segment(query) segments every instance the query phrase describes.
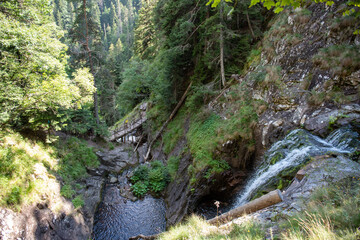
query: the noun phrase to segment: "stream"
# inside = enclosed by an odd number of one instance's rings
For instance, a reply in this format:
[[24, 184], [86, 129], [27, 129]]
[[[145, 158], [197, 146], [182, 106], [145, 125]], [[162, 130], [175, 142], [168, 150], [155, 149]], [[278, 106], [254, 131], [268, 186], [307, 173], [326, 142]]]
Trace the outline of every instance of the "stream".
[[[328, 155], [349, 154], [360, 148], [359, 134], [348, 127], [343, 127], [333, 132], [325, 139], [320, 138], [302, 129], [297, 129], [292, 131], [282, 140], [275, 143], [266, 153], [261, 164], [248, 179], [241, 191], [236, 194], [230, 204], [221, 209], [222, 214], [249, 201], [260, 187], [272, 181], [276, 176], [285, 171], [300, 165], [310, 160], [310, 157], [328, 154]], [[95, 215], [93, 233], [93, 238], [97, 240], [107, 239], [118, 240], [124, 240], [140, 234], [149, 235], [155, 234], [164, 231], [166, 226], [165, 211], [165, 205], [163, 200], [147, 196], [140, 200], [134, 201], [129, 200], [121, 195], [121, 191], [128, 186], [124, 173], [118, 183], [107, 184], [104, 188], [102, 200], [98, 207]], [[216, 209], [212, 204], [200, 210], [206, 218], [214, 217], [216, 213]]]
[[146, 196], [142, 199], [133, 202], [120, 195], [119, 184], [108, 184], [104, 187], [103, 194], [103, 198], [95, 214], [93, 233], [93, 239], [98, 240], [124, 240], [140, 234], [147, 235], [152, 235], [164, 231], [166, 226], [165, 213], [165, 205], [163, 200], [151, 197], [152, 196]]
[[[262, 163], [255, 169], [253, 174], [248, 179], [244, 186], [229, 202], [229, 204], [219, 208], [221, 214], [247, 203], [256, 193], [261, 187], [272, 182], [279, 174], [309, 161], [311, 157], [329, 154], [327, 155], [349, 154], [360, 148], [359, 134], [349, 127], [344, 127], [334, 131], [325, 139], [316, 136], [303, 129], [297, 129], [290, 132], [284, 139], [273, 144], [269, 150], [264, 155]], [[196, 211], [208, 219], [216, 216], [217, 210], [213, 203], [215, 200], [208, 201], [207, 205], [204, 204]]]
[[296, 129], [291, 132], [282, 140], [275, 143], [265, 154], [263, 162], [250, 178], [244, 188], [237, 195], [234, 202], [231, 206], [231, 209], [242, 205], [249, 201], [258, 188], [270, 181], [273, 178], [283, 171], [302, 164], [310, 159], [310, 157], [328, 154], [348, 154], [356, 150], [356, 148], [360, 146], [359, 138], [359, 134], [351, 129], [350, 127], [344, 127], [334, 131], [325, 139], [316, 136], [303, 129]]

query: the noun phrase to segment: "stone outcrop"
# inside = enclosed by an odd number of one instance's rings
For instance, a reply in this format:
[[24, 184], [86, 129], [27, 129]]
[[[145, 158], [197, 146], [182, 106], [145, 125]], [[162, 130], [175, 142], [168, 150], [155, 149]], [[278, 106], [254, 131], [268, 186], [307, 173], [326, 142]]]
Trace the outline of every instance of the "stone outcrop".
[[29, 206], [23, 206], [19, 213], [10, 209], [0, 208], [0, 239], [7, 240], [13, 239], [40, 240], [56, 239], [73, 240], [86, 240], [90, 238], [93, 228], [95, 211], [101, 200], [101, 193], [103, 186], [106, 181], [110, 181], [114, 178], [118, 181], [117, 174], [124, 169], [138, 163], [137, 156], [126, 144], [109, 151], [98, 151], [97, 154], [101, 163], [99, 167], [95, 169], [87, 169], [89, 176], [77, 182], [83, 186], [75, 195], [83, 195], [84, 205], [81, 209], [75, 209], [71, 201], [66, 199], [60, 195], [60, 182], [55, 179], [47, 179], [46, 170], [41, 172], [41, 167], [34, 172], [39, 175], [38, 177], [44, 179], [53, 185], [49, 187], [49, 193], [44, 196], [42, 202]]
[[356, 177], [355, 178], [360, 177], [360, 164], [342, 156], [333, 157], [329, 156], [322, 157], [317, 157], [318, 160], [311, 162], [301, 169], [303, 178], [300, 180], [295, 178], [292, 183], [282, 194], [284, 198], [282, 202], [269, 207], [247, 216], [236, 219], [229, 223], [220, 227], [226, 229], [228, 225], [233, 223], [240, 224], [250, 218], [258, 222], [267, 228], [271, 225], [271, 230], [274, 234], [277, 232], [279, 220], [283, 217], [289, 216], [306, 209], [306, 204], [312, 193], [318, 188], [334, 184], [344, 179]]
[[[336, 45], [346, 44], [360, 47], [360, 35], [353, 35], [354, 20], [341, 18], [341, 3], [337, 3], [330, 7], [326, 7], [321, 4], [313, 4], [306, 9], [299, 9], [277, 15], [269, 28], [260, 44], [261, 52], [259, 59], [250, 66], [246, 75], [235, 79], [241, 84], [245, 84], [249, 90], [252, 98], [263, 102], [263, 109], [260, 114], [254, 134], [256, 141], [254, 152], [242, 147], [247, 143], [226, 142], [217, 154], [227, 161], [234, 169], [239, 168], [241, 162], [250, 162], [254, 165], [260, 164], [264, 151], [277, 141], [281, 139], [292, 129], [303, 128], [321, 137], [327, 136], [334, 129], [349, 124], [355, 125], [360, 123], [360, 99], [359, 95], [360, 67], [355, 63], [341, 73], [334, 67], [327, 67], [321, 61], [321, 49]], [[196, 184], [190, 186], [187, 168], [191, 163], [191, 154], [182, 156], [178, 173], [182, 178], [170, 184], [166, 193], [168, 226], [180, 221], [187, 214], [191, 213], [200, 201], [210, 195], [214, 196], [224, 194], [220, 189], [233, 189], [224, 182], [231, 182], [234, 175], [230, 174], [228, 179], [225, 172], [222, 176], [213, 176], [208, 180], [199, 176]], [[228, 102], [210, 103], [208, 107], [222, 117], [227, 117], [222, 113], [231, 107], [231, 98]], [[235, 185], [241, 188], [241, 183], [246, 178], [247, 172], [242, 177], [238, 178]], [[224, 90], [221, 94], [226, 96], [230, 90]], [[177, 149], [169, 155], [178, 155]], [[256, 76], [260, 75], [264, 78], [259, 80]], [[334, 20], [339, 17], [339, 21]], [[219, 182], [224, 184], [215, 184]]]
[[[345, 44], [360, 47], [360, 36], [353, 35], [354, 19], [341, 17], [340, 9], [344, 6], [338, 3], [329, 8], [321, 4], [313, 4], [305, 10], [294, 10], [288, 13], [288, 18], [284, 20], [284, 15], [279, 15], [272, 28], [266, 33], [262, 43], [263, 49], [259, 63], [251, 67], [244, 80], [253, 90], [253, 98], [265, 101], [269, 108], [260, 116], [259, 121], [258, 133], [262, 147], [266, 148], [284, 136], [291, 129], [302, 127], [322, 137], [326, 136], [332, 128], [360, 121], [359, 75], [360, 73], [358, 63], [350, 63], [348, 68], [343, 68], [343, 74], [339, 73], [334, 66], [324, 66], [332, 60], [327, 60], [320, 54], [322, 48]], [[263, 71], [265, 78], [263, 83], [255, 82], [253, 74]], [[334, 22], [344, 26], [335, 28]], [[273, 83], [268, 81], [265, 85], [267, 78], [272, 78]], [[326, 62], [319, 66], [318, 61]]]

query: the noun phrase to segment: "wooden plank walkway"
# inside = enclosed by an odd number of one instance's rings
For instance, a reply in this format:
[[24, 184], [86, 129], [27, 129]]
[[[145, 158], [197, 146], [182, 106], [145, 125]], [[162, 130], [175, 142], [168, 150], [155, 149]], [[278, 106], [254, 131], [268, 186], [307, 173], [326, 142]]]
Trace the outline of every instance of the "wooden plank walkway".
[[123, 123], [117, 125], [114, 131], [112, 131], [108, 140], [111, 141], [115, 141], [120, 138], [122, 138], [131, 133], [137, 129], [142, 126], [143, 123], [147, 121], [146, 112], [147, 107], [147, 103], [143, 103], [130, 118], [125, 120]]

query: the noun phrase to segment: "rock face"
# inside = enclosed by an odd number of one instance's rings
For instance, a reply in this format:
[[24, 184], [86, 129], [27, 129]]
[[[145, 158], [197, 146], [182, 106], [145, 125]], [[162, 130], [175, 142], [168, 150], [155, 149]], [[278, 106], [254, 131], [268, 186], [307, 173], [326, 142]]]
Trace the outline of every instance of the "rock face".
[[170, 155], [181, 156], [177, 173], [177, 178], [168, 185], [165, 191], [166, 214], [167, 226], [171, 226], [182, 220], [189, 214], [194, 212], [200, 202], [206, 201], [206, 198], [216, 198], [222, 201], [231, 195], [238, 187], [242, 186], [247, 175], [247, 172], [230, 170], [220, 174], [216, 174], [207, 179], [202, 176], [203, 172], [198, 174], [196, 184], [190, 184], [190, 177], [188, 173], [188, 168], [192, 161], [192, 155], [188, 152], [181, 155], [180, 153], [186, 144], [186, 139], [182, 138], [178, 143]]
[[[253, 62], [245, 76], [237, 79], [241, 84], [245, 84], [250, 91], [253, 99], [264, 103], [264, 109], [259, 116], [254, 135], [256, 139], [255, 152], [239, 148], [233, 149], [231, 142], [226, 143], [222, 153], [225, 160], [234, 168], [238, 168], [240, 162], [250, 162], [254, 165], [258, 165], [264, 153], [272, 144], [281, 139], [292, 129], [303, 128], [320, 137], [325, 137], [334, 129], [349, 124], [356, 125], [360, 123], [360, 99], [359, 94], [360, 72], [360, 63], [346, 60], [348, 65], [344, 65], [339, 53], [328, 56], [326, 52], [336, 51], [341, 52], [345, 44], [351, 46], [352, 54], [358, 54], [360, 47], [360, 35], [352, 35], [355, 24], [354, 19], [342, 17], [340, 11], [343, 7], [341, 3], [336, 3], [331, 7], [326, 7], [321, 4], [313, 4], [306, 9], [295, 10], [276, 16], [271, 27], [261, 42], [261, 55]], [[191, 213], [196, 205], [209, 194], [220, 195], [224, 193], [223, 188], [231, 189], [228, 183], [232, 181], [233, 175], [213, 176], [209, 181], [199, 176], [197, 185], [190, 185], [187, 168], [191, 163], [191, 155], [182, 155], [178, 174], [182, 178], [170, 184], [166, 192], [168, 226], [178, 222], [187, 214]], [[215, 109], [218, 114], [229, 108], [226, 102], [219, 104], [221, 109]], [[235, 185], [240, 187], [247, 175], [245, 172], [243, 178], [238, 178]], [[179, 152], [175, 149], [170, 155], [178, 156]], [[245, 144], [232, 144], [236, 146], [245, 146]]]
[[[80, 209], [74, 209], [72, 202], [60, 196], [60, 185], [58, 181], [53, 180], [55, 185], [50, 197], [44, 197], [44, 201], [30, 206], [24, 206], [20, 212], [15, 212], [9, 209], [0, 208], [0, 239], [7, 240], [13, 239], [40, 240], [58, 239], [69, 240], [86, 240], [90, 238], [93, 228], [95, 211], [101, 200], [101, 193], [103, 186], [106, 181], [118, 182], [118, 178], [114, 176], [126, 167], [131, 166], [137, 163], [138, 159], [135, 154], [130, 154], [125, 145], [110, 151], [97, 152], [101, 165], [95, 169], [88, 169], [89, 176], [78, 183], [84, 187], [77, 191], [77, 195], [82, 194], [85, 205]], [[109, 173], [113, 174], [108, 177]]]
[[295, 178], [293, 182], [283, 193], [284, 201], [282, 202], [244, 217], [238, 218], [227, 224], [235, 223], [239, 224], [249, 218], [252, 218], [265, 226], [272, 226], [272, 231], [276, 233], [278, 219], [285, 215], [291, 215], [297, 212], [302, 211], [306, 208], [306, 203], [313, 191], [320, 187], [326, 186], [340, 181], [347, 178], [360, 176], [360, 164], [342, 156], [339, 156], [335, 158], [327, 156], [319, 157], [314, 161], [305, 166], [302, 170], [305, 174], [301, 180]]
[[[262, 136], [258, 140], [262, 147], [266, 148], [284, 136], [288, 130], [302, 127], [321, 137], [326, 136], [332, 128], [354, 122], [360, 123], [359, 89], [359, 64], [353, 62], [347, 67], [342, 67], [341, 62], [345, 60], [338, 56], [328, 56], [324, 52], [344, 51], [341, 47], [344, 43], [353, 47], [353, 53], [358, 54], [360, 37], [352, 34], [353, 30], [354, 19], [341, 17], [340, 9], [344, 6], [335, 3], [332, 7], [326, 9], [324, 5], [318, 4], [313, 4], [306, 10], [298, 10], [288, 13], [288, 18], [284, 15], [279, 15], [262, 41], [262, 51], [259, 62], [251, 67], [244, 80], [253, 90], [253, 98], [266, 102], [268, 108], [259, 118], [258, 136]], [[330, 66], [337, 61], [340, 61], [339, 66]], [[263, 79], [255, 78], [262, 73]], [[337, 24], [344, 25], [338, 28]], [[338, 68], [341, 68], [341, 74]]]

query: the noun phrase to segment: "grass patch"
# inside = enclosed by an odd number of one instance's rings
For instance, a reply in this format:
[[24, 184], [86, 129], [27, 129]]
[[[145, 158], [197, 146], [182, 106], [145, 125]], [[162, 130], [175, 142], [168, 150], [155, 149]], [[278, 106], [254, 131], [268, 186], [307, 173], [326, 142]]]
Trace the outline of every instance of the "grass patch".
[[308, 204], [308, 208], [306, 212], [302, 212], [297, 214], [282, 225], [284, 231], [282, 234], [282, 239], [359, 239], [360, 235], [360, 229], [357, 228], [360, 226], [360, 177], [344, 179], [344, 180], [332, 186], [320, 188], [314, 192]]
[[187, 115], [185, 109], [181, 109], [177, 114], [175, 118], [169, 123], [167, 127], [163, 137], [164, 147], [163, 149], [166, 154], [168, 154], [173, 150], [175, 146], [183, 135], [184, 135], [184, 127], [185, 119]]
[[317, 65], [324, 69], [331, 69], [335, 74], [340, 76], [345, 77], [356, 71], [360, 69], [360, 54], [359, 56], [360, 47], [353, 45], [332, 45], [332, 46], [325, 48], [320, 49], [318, 53], [313, 58], [313, 62]]
[[75, 194], [76, 180], [87, 176], [86, 169], [87, 166], [96, 167], [99, 163], [96, 156], [92, 151], [92, 149], [87, 147], [86, 143], [76, 138], [71, 138], [65, 141], [59, 140], [55, 144], [45, 144], [39, 141], [35, 141], [24, 138], [18, 133], [8, 130], [4, 130], [0, 132], [0, 206], [7, 207], [19, 210], [23, 204], [29, 204], [42, 201], [41, 196], [50, 196], [57, 191], [60, 185], [55, 176], [59, 175], [64, 182], [64, 185], [59, 192], [65, 197], [71, 199]]
[[40, 200], [40, 190], [46, 183], [44, 180], [49, 176], [44, 166], [54, 167], [56, 164], [56, 159], [53, 158], [54, 150], [50, 147], [39, 142], [31, 141], [22, 137], [20, 134], [7, 129], [0, 131], [0, 205], [6, 207], [17, 209], [23, 204], [28, 204]]
[[180, 156], [172, 156], [168, 159], [167, 164], [167, 168], [172, 180], [173, 180], [177, 177], [176, 176], [179, 166], [180, 160]]
[[59, 158], [59, 162], [54, 171], [60, 176], [64, 183], [64, 185], [61, 190], [61, 193], [63, 196], [71, 199], [74, 195], [77, 187], [76, 181], [86, 177], [88, 175], [86, 169], [87, 167], [94, 168], [98, 167], [100, 163], [99, 162], [97, 157], [93, 151], [92, 148], [88, 147], [85, 141], [82, 141], [74, 137], [70, 137], [68, 139], [57, 142], [55, 146], [57, 151], [57, 157]]
[[[235, 86], [224, 97], [219, 99], [220, 105], [222, 101], [228, 103], [225, 112], [226, 120], [215, 113], [203, 110], [196, 115], [192, 116], [189, 130], [187, 134], [188, 143], [193, 159], [193, 164], [188, 170], [191, 178], [194, 179], [196, 174], [206, 169], [206, 171], [204, 176], [208, 178], [214, 173], [218, 173], [230, 168], [227, 162], [222, 159], [217, 150], [228, 141], [236, 141], [240, 139], [244, 142], [251, 151], [254, 147], [253, 127], [255, 126], [257, 119], [257, 114], [253, 107], [254, 101], [249, 100], [247, 91], [243, 87]], [[245, 162], [241, 165], [246, 166]]]
[[75, 208], [79, 208], [83, 206], [84, 205], [84, 201], [82, 195], [79, 195], [75, 197], [72, 201], [73, 204]]
[[226, 230], [209, 225], [206, 221], [198, 216], [194, 215], [187, 219], [184, 223], [171, 227], [168, 231], [161, 234], [159, 238], [161, 240], [167, 240], [190, 239], [205, 239], [209, 240], [232, 239], [249, 239], [255, 240], [259, 239], [264, 239], [265, 233], [258, 224], [250, 220], [245, 222], [240, 225], [233, 224]]

